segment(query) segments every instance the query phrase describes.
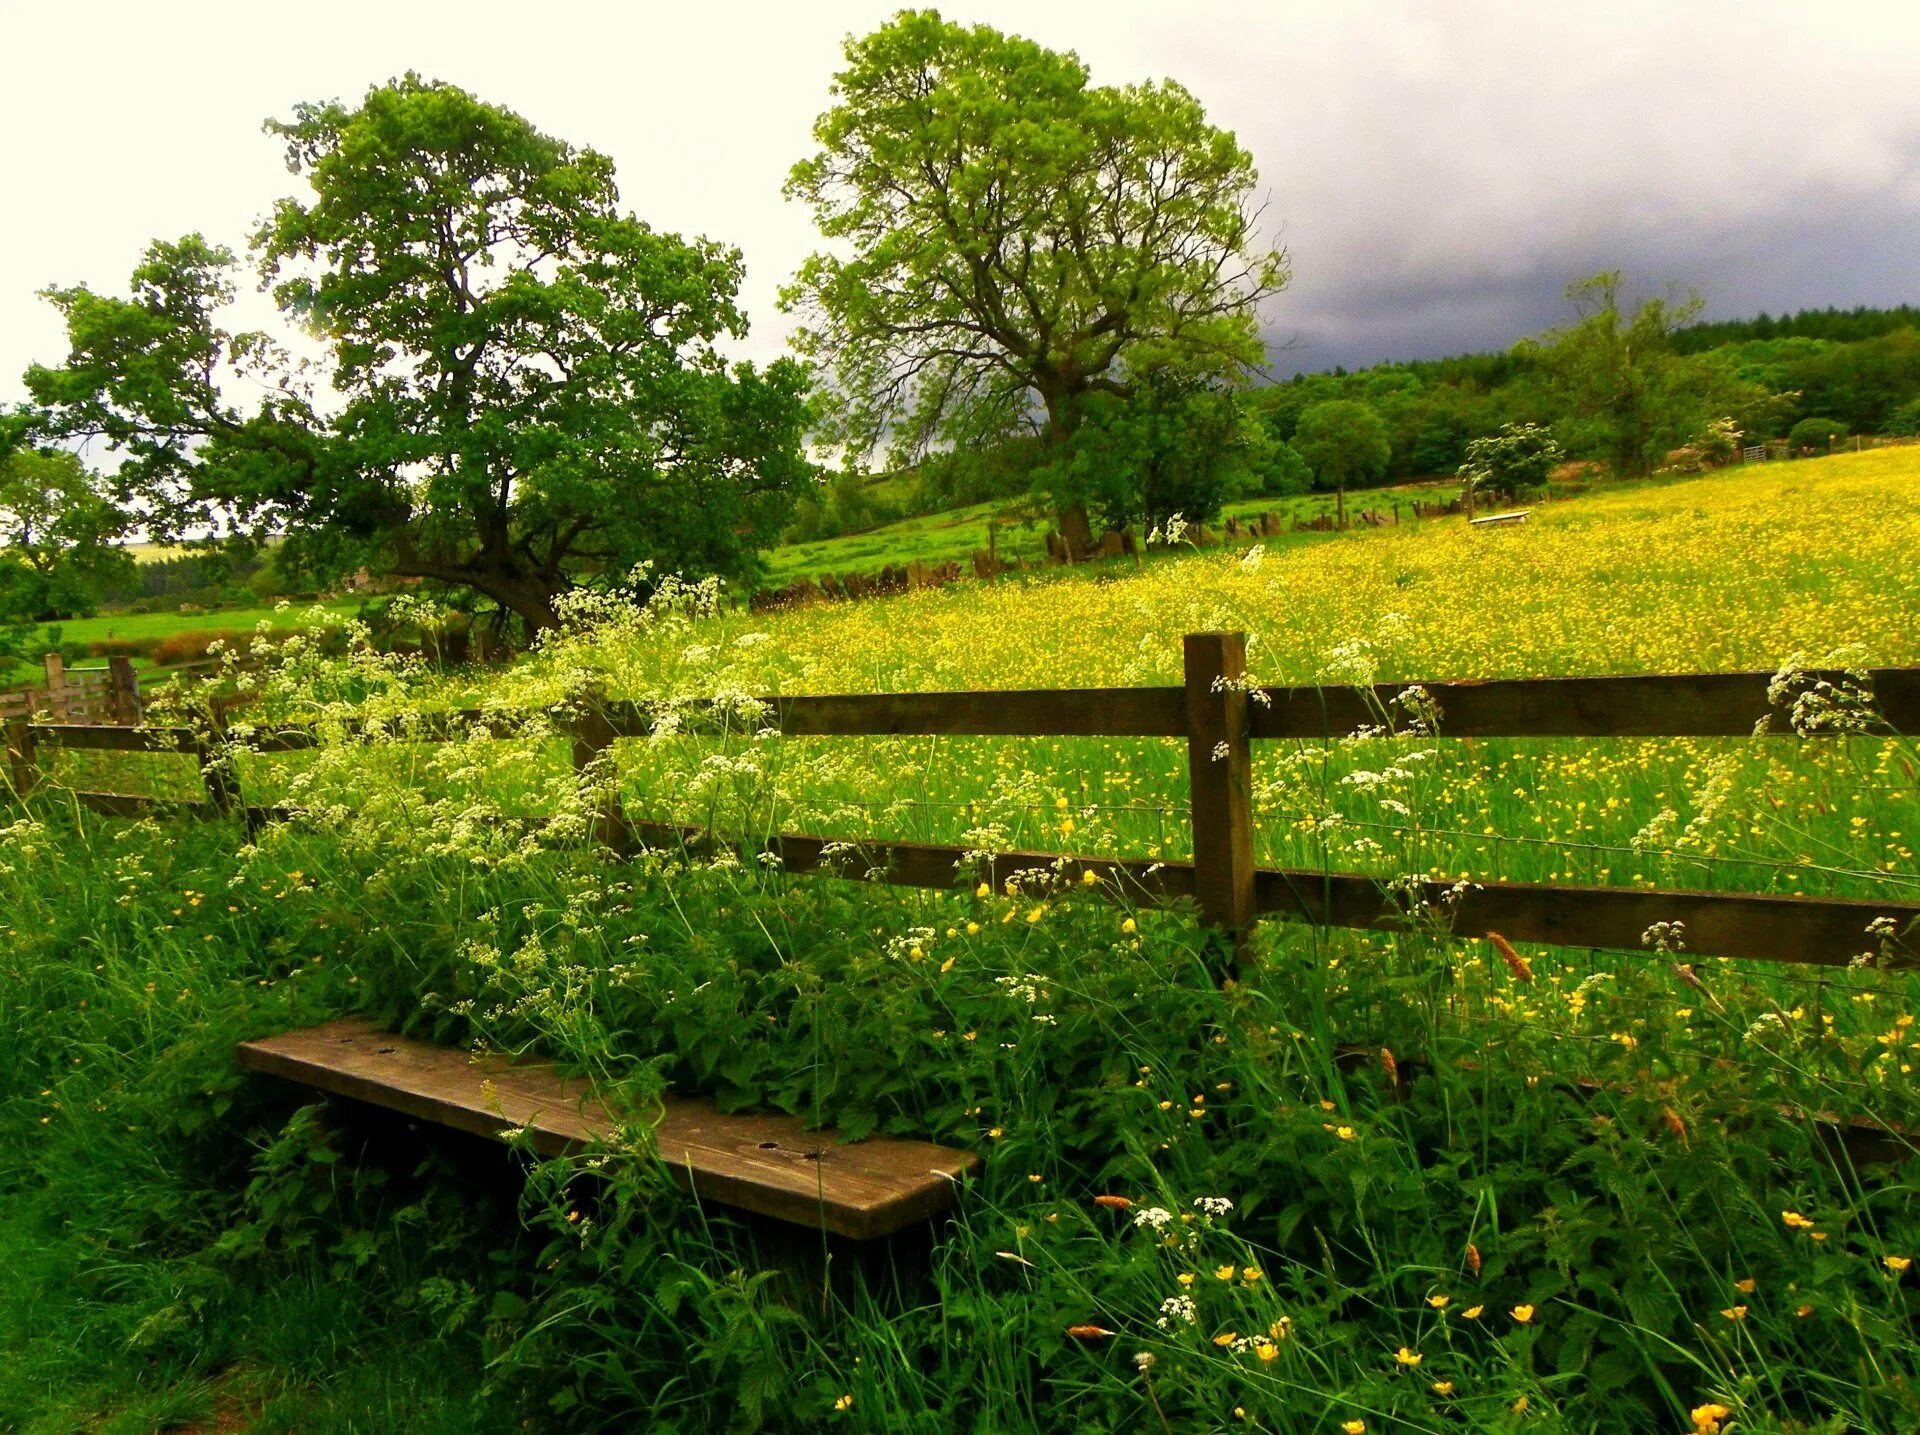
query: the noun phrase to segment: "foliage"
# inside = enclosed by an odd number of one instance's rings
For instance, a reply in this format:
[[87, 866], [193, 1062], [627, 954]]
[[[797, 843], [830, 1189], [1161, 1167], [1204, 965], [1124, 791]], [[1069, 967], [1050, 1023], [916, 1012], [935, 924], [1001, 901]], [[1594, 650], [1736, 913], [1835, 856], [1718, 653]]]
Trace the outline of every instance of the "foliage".
[[1265, 463], [1259, 467], [1260, 493], [1273, 496], [1293, 496], [1307, 492], [1313, 485], [1313, 471], [1305, 459], [1291, 443], [1277, 440], [1271, 443]]
[[1560, 427], [1566, 448], [1576, 456], [1604, 458], [1618, 477], [1642, 477], [1656, 469], [1670, 450], [1694, 438], [1710, 417], [1709, 371], [1674, 351], [1673, 334], [1701, 310], [1699, 296], [1644, 298], [1629, 314], [1623, 306], [1621, 273], [1610, 270], [1570, 285], [1566, 294], [1582, 316], [1576, 324], [1520, 345], [1521, 352], [1540, 367], [1549, 389], [1564, 408]]
[[1920, 436], [1920, 395], [1902, 405], [1888, 418], [1882, 430], [1886, 434], [1905, 437]]
[[[310, 753], [236, 760], [249, 797], [305, 808], [303, 824], [125, 824], [67, 810], [55, 790], [0, 826], [8, 1004], [0, 1008], [0, 1257], [0, 1408], [57, 1429], [105, 1408], [206, 1423], [213, 1371], [277, 1381], [263, 1425], [348, 1428], [1093, 1430], [1402, 1428], [1685, 1429], [1711, 1403], [1755, 1429], [1912, 1426], [1914, 1255], [1920, 1236], [1912, 1167], [1840, 1172], [1792, 1105], [1908, 1123], [1920, 1096], [1903, 1064], [1912, 978], [1872, 967], [1801, 972], [1659, 954], [1528, 950], [1517, 965], [1424, 919], [1366, 935], [1263, 928], [1254, 979], [1222, 990], [1187, 914], [1137, 911], [1077, 884], [928, 892], [781, 874], [675, 847], [614, 864], [582, 839], [605, 782], [618, 781], [635, 815], [738, 831], [798, 830], [1178, 857], [1186, 753], [1151, 739], [900, 739], [884, 744], [767, 738], [759, 705], [731, 697], [691, 736], [685, 698], [776, 691], [1170, 680], [1181, 628], [1248, 627], [1259, 680], [1321, 682], [1651, 666], [1753, 667], [1849, 638], [1857, 664], [1915, 661], [1911, 452], [1891, 450], [1573, 500], [1516, 534], [1426, 524], [1290, 551], [1281, 572], [1233, 553], [1162, 559], [1118, 581], [1019, 582], [759, 618], [672, 584], [647, 606], [569, 598], [569, 627], [477, 690], [364, 650], [341, 662], [291, 644], [259, 711], [319, 720], [326, 740]], [[1397, 873], [1898, 895], [1913, 864], [1909, 739], [1454, 742], [1360, 734], [1264, 749], [1252, 797], [1266, 863]], [[986, 1168], [922, 1246], [849, 1262], [682, 1196], [646, 1154], [646, 1119], [662, 1086], [980, 1150]], [[547, 1053], [586, 1073], [632, 1130], [575, 1160], [534, 1160], [517, 1203], [500, 1164], [342, 1112], [320, 1121], [286, 1089], [233, 1071], [231, 1042], [355, 1008], [449, 1042]], [[582, 787], [550, 726], [442, 743], [347, 740], [344, 721], [478, 702], [504, 716], [593, 683], [642, 702], [658, 727]], [[190, 759], [138, 757], [149, 781], [196, 781]], [[553, 819], [531, 835], [503, 819], [517, 811]]]
[[1301, 415], [1290, 442], [1313, 474], [1316, 486], [1337, 492], [1341, 519], [1344, 523], [1344, 501], [1346, 488], [1374, 483], [1384, 476], [1392, 452], [1383, 421], [1369, 405], [1355, 400], [1331, 400], [1308, 407]]
[[1158, 369], [1135, 377], [1130, 395], [1090, 395], [1077, 428], [1037, 471], [1036, 486], [1059, 502], [1084, 504], [1107, 529], [1153, 528], [1177, 513], [1193, 521], [1212, 521], [1228, 499], [1259, 491], [1275, 461], [1265, 425], [1249, 410], [1240, 392]]
[[1551, 471], [1565, 456], [1549, 431], [1535, 424], [1505, 425], [1498, 433], [1472, 441], [1467, 447], [1467, 457], [1459, 472], [1469, 492], [1499, 493], [1515, 499], [1533, 495], [1544, 489]]
[[1675, 333], [1675, 345], [1682, 353], [1699, 353], [1732, 344], [1792, 338], [1821, 340], [1837, 344], [1850, 344], [1885, 336], [1901, 330], [1920, 330], [1920, 309], [1907, 304], [1882, 309], [1862, 305], [1846, 311], [1836, 308], [1808, 309], [1773, 317], [1763, 312], [1751, 319], [1711, 321], [1689, 324]]
[[1137, 373], [1169, 367], [1200, 378], [1233, 376], [1263, 360], [1254, 309], [1286, 280], [1285, 256], [1258, 245], [1252, 160], [1229, 133], [1208, 123], [1199, 101], [1174, 81], [1095, 87], [1079, 57], [925, 11], [904, 11], [872, 34], [848, 41], [833, 104], [814, 125], [818, 151], [793, 167], [786, 193], [808, 205], [831, 249], [811, 256], [783, 295], [783, 305], [802, 317], [793, 342], [833, 378], [824, 435], [862, 456], [886, 440], [905, 462], [942, 443], [965, 448], [1003, 439], [1041, 412], [1050, 442], [1065, 441], [1093, 394], [1127, 395]]
[[[287, 561], [334, 573], [361, 565], [478, 591], [537, 628], [553, 624], [555, 598], [580, 580], [618, 581], [640, 560], [663, 560], [684, 571], [750, 576], [802, 479], [803, 375], [796, 363], [727, 364], [717, 345], [746, 331], [735, 297], [743, 269], [737, 250], [657, 232], [619, 208], [610, 160], [543, 135], [520, 117], [455, 88], [410, 76], [370, 90], [359, 107], [313, 103], [270, 125], [311, 198], [282, 200], [254, 240], [262, 272], [287, 320], [326, 340], [333, 404], [311, 398], [307, 374], [261, 335], [229, 334], [217, 317], [232, 294], [233, 255], [196, 238], [152, 246], [126, 301], [75, 288], [48, 291], [67, 321], [73, 353], [64, 368], [30, 370], [27, 382], [61, 435], [102, 435], [126, 455], [120, 473], [154, 511], [163, 537], [219, 511], [256, 534], [285, 530]], [[265, 382], [267, 395], [250, 414], [227, 397], [220, 379], [237, 374]]]
[[1794, 450], [1805, 452], [1826, 452], [1838, 441], [1848, 436], [1847, 426], [1833, 419], [1822, 417], [1809, 417], [1796, 423], [1786, 437]]
[[899, 509], [874, 495], [872, 481], [865, 475], [854, 470], [822, 475], [822, 480], [800, 498], [784, 538], [788, 542], [807, 542], [826, 537], [855, 533], [895, 521], [904, 516]]
[[0, 458], [0, 621], [43, 621], [91, 614], [108, 586], [132, 572], [132, 560], [120, 544], [130, 520], [98, 476], [89, 472], [73, 453], [55, 449], [20, 447]]

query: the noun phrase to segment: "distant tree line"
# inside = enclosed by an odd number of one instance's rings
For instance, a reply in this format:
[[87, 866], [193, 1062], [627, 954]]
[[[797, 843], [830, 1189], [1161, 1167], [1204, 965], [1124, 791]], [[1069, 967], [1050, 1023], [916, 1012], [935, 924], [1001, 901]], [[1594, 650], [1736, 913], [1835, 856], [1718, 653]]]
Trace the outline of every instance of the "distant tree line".
[[[1642, 476], [1669, 460], [1706, 464], [1731, 457], [1735, 445], [1785, 440], [1801, 451], [1821, 451], [1854, 434], [1920, 435], [1920, 308], [1820, 310], [1773, 318], [1699, 324], [1693, 295], [1663, 295], [1631, 302], [1617, 273], [1570, 285], [1575, 322], [1506, 350], [1296, 375], [1284, 382], [1217, 393], [1210, 402], [1235, 409], [1235, 423], [1188, 424], [1179, 447], [1187, 475], [1180, 484], [1134, 482], [1132, 454], [1146, 454], [1136, 435], [1095, 445], [1100, 420], [1076, 446], [1124, 500], [1105, 503], [1109, 516], [1157, 522], [1167, 504], [1199, 520], [1234, 498], [1293, 494], [1314, 487], [1337, 493], [1378, 483], [1457, 476], [1492, 492], [1516, 497], [1546, 481], [1539, 454], [1588, 461], [1617, 476]], [[1045, 445], [1029, 437], [936, 455], [877, 483], [858, 473], [835, 474], [800, 504], [795, 534], [812, 539], [966, 503], [1021, 500], [1051, 482]], [[1511, 466], [1489, 465], [1489, 455], [1523, 454]]]

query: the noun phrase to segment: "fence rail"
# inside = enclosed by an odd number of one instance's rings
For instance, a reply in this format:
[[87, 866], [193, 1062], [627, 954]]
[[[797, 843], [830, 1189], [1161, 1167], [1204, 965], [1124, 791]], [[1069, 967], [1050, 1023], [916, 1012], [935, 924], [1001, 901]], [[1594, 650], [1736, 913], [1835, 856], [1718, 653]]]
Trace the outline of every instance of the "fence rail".
[[[1188, 749], [1193, 859], [1173, 862], [1051, 852], [974, 853], [959, 847], [787, 833], [739, 846], [793, 874], [815, 873], [928, 888], [1039, 875], [1092, 884], [1086, 890], [1144, 905], [1193, 904], [1238, 947], [1261, 915], [1351, 929], [1389, 929], [1418, 918], [1461, 938], [1498, 932], [1512, 941], [1637, 951], [1656, 923], [1683, 923], [1688, 953], [1831, 966], [1871, 957], [1896, 967], [1920, 966], [1920, 905], [1873, 900], [1517, 883], [1388, 882], [1364, 874], [1256, 867], [1251, 807], [1253, 741], [1340, 738], [1362, 728], [1399, 724], [1430, 738], [1822, 735], [1823, 728], [1795, 722], [1794, 704], [1810, 694], [1839, 702], [1847, 731], [1920, 732], [1920, 669], [1803, 673], [1787, 681], [1762, 673], [1588, 677], [1377, 685], [1369, 688], [1251, 687], [1244, 677], [1244, 638], [1231, 633], [1187, 636], [1183, 687], [768, 697], [757, 702], [754, 721], [796, 736], [996, 735], [1184, 738]], [[161, 811], [206, 817], [240, 811], [252, 826], [298, 815], [284, 809], [244, 805], [228, 766], [213, 759], [225, 720], [217, 710], [212, 738], [185, 727], [106, 728], [79, 724], [13, 723], [7, 741], [16, 791], [32, 790], [42, 746], [192, 755], [200, 762], [209, 800], [183, 804], [119, 793], [74, 793], [88, 807], [120, 815]], [[583, 772], [621, 738], [652, 734], [660, 708], [613, 701], [541, 715], [479, 710], [347, 724], [347, 737], [440, 741], [475, 731], [510, 736], [534, 716], [556, 717], [571, 737], [573, 762]], [[700, 830], [631, 820], [614, 798], [596, 819], [596, 837], [619, 849], [715, 842]], [[293, 752], [324, 740], [313, 725], [277, 724], [245, 729], [244, 745], [258, 752]], [[732, 709], [711, 702], [669, 705], [694, 730], [727, 722]]]

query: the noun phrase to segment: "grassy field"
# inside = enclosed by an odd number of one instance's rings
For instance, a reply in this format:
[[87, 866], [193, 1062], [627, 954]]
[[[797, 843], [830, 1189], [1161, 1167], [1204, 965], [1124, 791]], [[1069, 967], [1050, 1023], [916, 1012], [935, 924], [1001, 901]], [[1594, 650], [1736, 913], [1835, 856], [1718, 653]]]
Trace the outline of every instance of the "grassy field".
[[[251, 634], [262, 622], [279, 631], [291, 631], [310, 619], [311, 605], [293, 605], [283, 608], [276, 605], [186, 613], [172, 612], [106, 614], [56, 623], [61, 643], [91, 643], [109, 641], [143, 643], [181, 635], [213, 632]], [[33, 681], [40, 675], [38, 665], [0, 662], [0, 685]], [[359, 599], [331, 606], [331, 611], [350, 613], [359, 608]], [[133, 659], [137, 669], [152, 665], [150, 659], [136, 654]]]
[[[249, 796], [308, 807], [312, 822], [262, 831], [76, 819], [53, 790], [0, 832], [0, 1346], [0, 1430], [556, 1429], [1510, 1431], [1896, 1431], [1920, 1425], [1916, 1166], [1836, 1167], [1806, 1111], [1916, 1122], [1911, 979], [1874, 965], [1816, 972], [1665, 954], [1527, 948], [1513, 960], [1422, 926], [1359, 937], [1269, 924], [1247, 981], [1225, 988], [1193, 923], [1051, 890], [926, 893], [805, 879], [674, 853], [617, 866], [574, 839], [589, 807], [553, 734], [509, 740], [337, 747], [239, 763]], [[1244, 628], [1262, 681], [1340, 683], [1530, 674], [1920, 663], [1920, 460], [1893, 450], [1586, 497], [1493, 533], [1445, 522], [758, 616], [686, 598], [617, 609], [471, 694], [369, 654], [346, 664], [306, 658], [269, 682], [271, 700], [317, 717], [469, 700], [514, 707], [560, 700], [587, 683], [666, 704], [660, 733], [622, 746], [614, 775], [636, 815], [690, 818], [733, 833], [785, 828], [1167, 856], [1183, 853], [1184, 754], [1171, 742], [780, 738], [676, 736], [676, 696], [1174, 682], [1182, 631]], [[1262, 859], [1356, 871], [1920, 898], [1920, 755], [1911, 739], [1782, 736], [1736, 741], [1491, 742], [1367, 736], [1264, 746], [1254, 792]], [[231, 1042], [353, 1009], [447, 1040], [551, 1052], [638, 1115], [659, 1086], [978, 1149], [987, 1169], [932, 1237], [864, 1258], [793, 1242], [681, 1196], [625, 1150], [523, 1168], [318, 1108], [232, 1071]], [[181, 760], [123, 759], [111, 785], [190, 780]], [[570, 817], [536, 845], [496, 818], [532, 808]]]
[[[908, 519], [865, 532], [808, 543], [783, 545], [768, 552], [769, 582], [779, 586], [801, 577], [854, 572], [871, 573], [883, 566], [919, 560], [933, 565], [958, 560], [968, 574], [971, 553], [988, 546], [988, 530], [995, 516], [1009, 511], [1006, 504], [990, 502]], [[1244, 500], [1227, 505], [1223, 514], [1244, 517], [1270, 511], [1284, 514], [1291, 522], [1334, 513], [1335, 497], [1327, 492], [1304, 495]], [[1357, 492], [1350, 498], [1353, 509], [1389, 507], [1455, 496], [1457, 483], [1394, 486]], [[1003, 560], [1039, 560], [1045, 555], [1045, 535], [1051, 520], [1002, 523], [996, 548]]]

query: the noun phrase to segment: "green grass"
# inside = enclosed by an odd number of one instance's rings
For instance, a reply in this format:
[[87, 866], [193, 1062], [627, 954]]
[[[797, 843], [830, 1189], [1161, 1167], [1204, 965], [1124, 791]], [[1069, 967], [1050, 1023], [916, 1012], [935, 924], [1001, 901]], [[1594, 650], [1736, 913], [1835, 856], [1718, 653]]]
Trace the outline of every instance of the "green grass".
[[[989, 502], [903, 520], [864, 532], [814, 542], [783, 545], [767, 552], [770, 585], [784, 585], [801, 577], [854, 572], [870, 574], [889, 564], [961, 562], [964, 576], [971, 576], [970, 555], [988, 546], [988, 528], [994, 517], [1012, 511], [1007, 503]], [[1291, 522], [1332, 514], [1336, 503], [1333, 494], [1316, 494], [1243, 500], [1228, 504], [1223, 513], [1243, 518], [1270, 511], [1281, 513]], [[1351, 509], [1382, 508], [1453, 497], [1457, 483], [1405, 485], [1360, 491], [1350, 496]], [[1040, 561], [1045, 556], [1045, 535], [1051, 520], [1001, 524], [997, 549], [1002, 559]]]
[[[1246, 981], [1221, 985], [1221, 953], [1184, 913], [1134, 912], [1077, 890], [927, 892], [780, 874], [674, 853], [615, 864], [576, 838], [590, 805], [553, 734], [508, 740], [338, 746], [240, 762], [247, 794], [320, 808], [313, 825], [144, 824], [77, 816], [55, 787], [0, 824], [0, 1266], [0, 1423], [36, 1433], [225, 1419], [228, 1429], [556, 1429], [1454, 1431], [1688, 1430], [1715, 1403], [1751, 1432], [1915, 1429], [1920, 1164], [1850, 1170], [1799, 1112], [1920, 1120], [1909, 974], [1527, 947], [1523, 967], [1421, 921], [1366, 935], [1265, 925]], [[1182, 630], [1248, 627], [1262, 679], [1314, 681], [1775, 664], [1795, 649], [1855, 642], [1865, 663], [1916, 663], [1911, 552], [1920, 512], [1896, 466], [1838, 460], [1780, 475], [1667, 485], [1555, 505], [1523, 529], [1484, 535], [1454, 521], [1203, 555], [774, 616], [659, 609], [550, 646], [484, 689], [503, 706], [553, 702], [589, 674], [617, 695], [1168, 682]], [[1920, 755], [1910, 739], [1765, 740], [1499, 743], [1387, 737], [1267, 745], [1253, 792], [1263, 858], [1337, 869], [1912, 896]], [[629, 1150], [598, 1164], [501, 1160], [344, 1113], [305, 1113], [296, 1093], [234, 1072], [232, 1042], [353, 1009], [441, 1040], [551, 1053], [643, 1122], [658, 1087], [981, 1151], [986, 1171], [930, 1235], [864, 1257], [695, 1205]], [[1175, 857], [1183, 851], [1184, 754], [1176, 744], [1091, 739], [756, 739], [751, 722], [731, 735], [622, 743], [617, 774], [632, 809], [744, 833], [790, 828]], [[270, 701], [320, 717], [469, 699], [366, 659], [288, 673]], [[185, 759], [125, 757], [111, 774], [63, 757], [56, 779], [192, 784]], [[502, 811], [557, 815], [544, 846], [523, 845]]]
[[[230, 609], [211, 609], [200, 612], [105, 613], [88, 618], [67, 620], [46, 626], [57, 629], [62, 644], [114, 641], [145, 643], [185, 634], [216, 632], [252, 633], [262, 621], [279, 631], [289, 631], [300, 625], [312, 605], [293, 605], [284, 610], [273, 605]], [[37, 681], [42, 672], [38, 663], [0, 661], [0, 686]], [[359, 610], [359, 599], [328, 605], [333, 612], [350, 613]], [[143, 669], [153, 665], [149, 657], [134, 655], [134, 666]], [[78, 666], [98, 666], [98, 661], [83, 660]]]

